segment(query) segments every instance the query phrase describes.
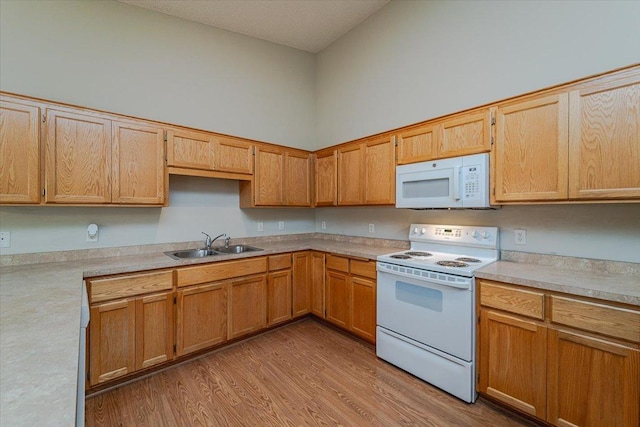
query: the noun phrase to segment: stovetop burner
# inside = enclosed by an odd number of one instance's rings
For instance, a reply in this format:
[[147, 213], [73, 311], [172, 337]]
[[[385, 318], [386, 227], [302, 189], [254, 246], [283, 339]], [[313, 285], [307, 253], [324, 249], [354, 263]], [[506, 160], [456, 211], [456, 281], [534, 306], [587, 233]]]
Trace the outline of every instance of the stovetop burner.
[[479, 259], [467, 257], [460, 257], [455, 260], [458, 261], [470, 263], [477, 263], [481, 262]]
[[396, 254], [394, 255], [390, 255], [390, 258], [399, 259], [411, 259], [411, 256], [402, 254]]
[[453, 261], [448, 261], [444, 260], [446, 261], [438, 261], [437, 264], [442, 266], [459, 268], [468, 267], [468, 264], [464, 263], [465, 262]]
[[418, 257], [428, 257], [432, 256], [432, 254], [428, 252], [418, 251], [410, 251], [405, 253], [405, 255], [406, 255]]

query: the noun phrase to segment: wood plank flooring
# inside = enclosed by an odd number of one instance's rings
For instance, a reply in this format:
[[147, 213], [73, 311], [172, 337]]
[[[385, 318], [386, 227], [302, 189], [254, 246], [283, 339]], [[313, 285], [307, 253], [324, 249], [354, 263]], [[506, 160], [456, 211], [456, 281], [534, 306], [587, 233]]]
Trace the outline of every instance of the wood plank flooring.
[[471, 406], [377, 358], [373, 347], [312, 319], [307, 319], [278, 329], [119, 388], [88, 398], [86, 404], [86, 426], [300, 426], [304, 425], [385, 426], [407, 425], [424, 426], [530, 426], [534, 425], [481, 399]]

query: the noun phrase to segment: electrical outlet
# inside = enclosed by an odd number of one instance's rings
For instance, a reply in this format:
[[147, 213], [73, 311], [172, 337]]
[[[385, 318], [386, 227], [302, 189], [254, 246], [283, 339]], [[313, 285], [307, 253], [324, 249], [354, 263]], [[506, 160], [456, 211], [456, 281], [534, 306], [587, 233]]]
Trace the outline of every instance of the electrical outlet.
[[91, 224], [87, 227], [86, 242], [91, 242], [93, 243], [98, 242], [98, 237], [99, 229], [98, 225], [94, 224]]
[[371, 222], [368, 226], [368, 229], [369, 233], [375, 233], [375, 225], [372, 223]]
[[515, 245], [525, 245], [527, 240], [526, 231], [525, 229], [514, 229], [515, 233], [514, 242]]
[[282, 231], [283, 230], [285, 229], [285, 225], [284, 221], [279, 221], [278, 224], [278, 230]]
[[257, 227], [257, 231], [259, 232], [263, 232], [264, 230], [264, 223], [262, 222], [258, 222]]
[[9, 248], [11, 245], [11, 239], [10, 232], [0, 232], [0, 248]]
[[322, 230], [326, 230], [326, 221], [322, 221], [321, 224], [321, 228]]

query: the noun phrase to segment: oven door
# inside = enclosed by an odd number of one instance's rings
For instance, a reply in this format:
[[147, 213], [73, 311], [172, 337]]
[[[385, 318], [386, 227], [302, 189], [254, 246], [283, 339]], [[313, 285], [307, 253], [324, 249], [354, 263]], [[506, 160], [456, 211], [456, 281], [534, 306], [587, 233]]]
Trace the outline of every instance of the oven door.
[[[385, 263], [378, 263], [377, 290], [377, 322], [379, 326], [466, 361], [472, 362], [474, 351], [474, 278], [453, 276], [456, 280], [450, 280], [452, 275], [435, 274]], [[399, 271], [389, 272], [391, 268]], [[433, 277], [417, 277], [425, 275]]]
[[462, 207], [461, 186], [460, 182], [462, 163], [461, 157], [399, 166], [396, 169], [396, 208], [447, 208]]

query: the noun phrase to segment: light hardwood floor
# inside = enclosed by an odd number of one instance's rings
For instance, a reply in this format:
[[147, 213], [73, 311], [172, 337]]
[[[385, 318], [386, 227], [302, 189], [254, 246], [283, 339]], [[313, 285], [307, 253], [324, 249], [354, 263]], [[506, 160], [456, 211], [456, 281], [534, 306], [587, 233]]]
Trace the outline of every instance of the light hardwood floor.
[[376, 358], [374, 347], [314, 320], [306, 319], [245, 341], [113, 390], [88, 398], [86, 404], [86, 426], [296, 426], [309, 425], [382, 426], [410, 425], [423, 426], [529, 426], [534, 425], [500, 409], [481, 399], [471, 406]]

